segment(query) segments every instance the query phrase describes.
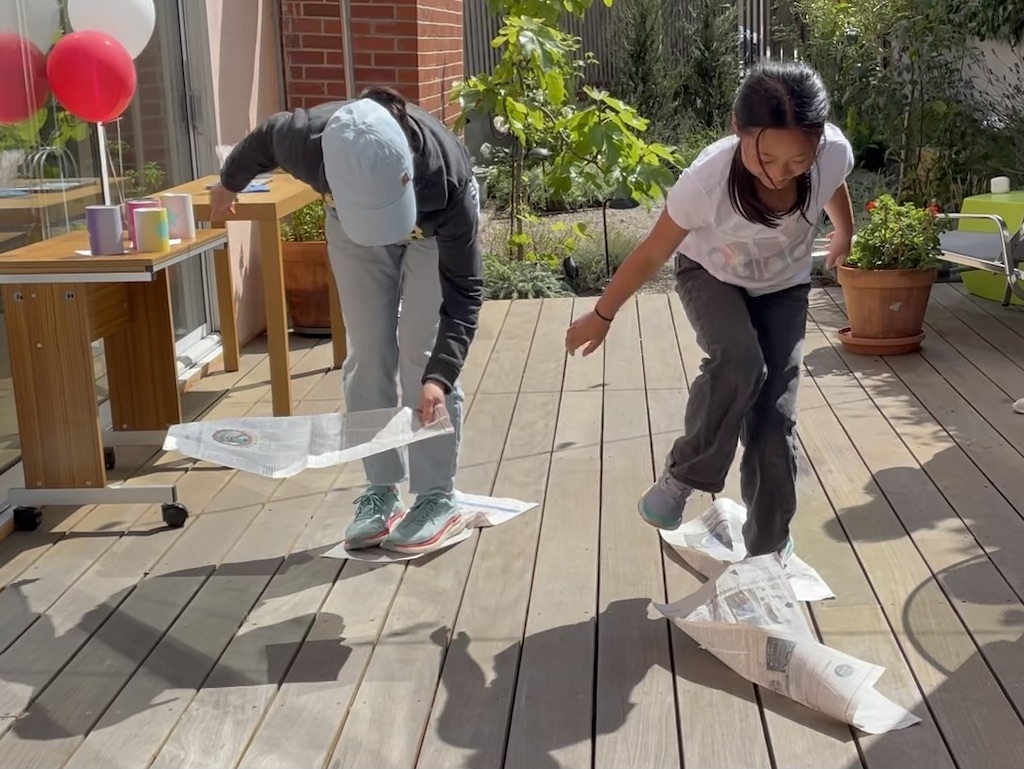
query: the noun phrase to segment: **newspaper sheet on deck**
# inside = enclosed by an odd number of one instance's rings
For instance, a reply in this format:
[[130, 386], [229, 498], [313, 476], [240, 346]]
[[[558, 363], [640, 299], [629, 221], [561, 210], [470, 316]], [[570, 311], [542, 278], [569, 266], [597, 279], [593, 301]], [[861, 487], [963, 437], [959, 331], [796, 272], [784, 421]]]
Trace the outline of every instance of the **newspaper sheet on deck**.
[[463, 517], [463, 531], [446, 541], [440, 548], [429, 553], [407, 554], [391, 551], [378, 547], [354, 550], [348, 550], [343, 542], [323, 555], [327, 558], [357, 560], [378, 564], [393, 564], [414, 560], [435, 552], [448, 549], [470, 538], [475, 528], [491, 528], [507, 522], [537, 507], [537, 503], [507, 498], [499, 498], [465, 493], [455, 490], [455, 501]]
[[446, 414], [424, 426], [415, 412], [408, 408], [395, 408], [346, 413], [331, 413], [284, 417], [258, 417], [196, 422], [174, 425], [167, 432], [164, 449], [219, 465], [274, 478], [290, 477], [308, 468], [321, 468], [353, 461], [451, 432], [453, 428]]
[[[729, 499], [720, 497], [702, 514], [695, 520], [687, 522], [674, 531], [661, 531], [661, 537], [668, 544], [692, 567], [707, 578], [714, 579], [728, 564], [741, 561], [747, 557], [742, 531], [742, 527], [747, 514], [745, 507]], [[785, 563], [784, 570], [798, 599], [802, 601], [819, 601], [835, 598], [834, 594], [818, 572], [794, 554]]]
[[731, 564], [717, 577], [686, 598], [669, 605], [652, 603], [652, 617], [667, 616], [697, 643], [749, 681], [772, 690], [871, 734], [877, 734], [919, 723], [919, 719], [878, 692], [874, 687], [885, 669], [818, 643], [777, 555], [772, 554]]

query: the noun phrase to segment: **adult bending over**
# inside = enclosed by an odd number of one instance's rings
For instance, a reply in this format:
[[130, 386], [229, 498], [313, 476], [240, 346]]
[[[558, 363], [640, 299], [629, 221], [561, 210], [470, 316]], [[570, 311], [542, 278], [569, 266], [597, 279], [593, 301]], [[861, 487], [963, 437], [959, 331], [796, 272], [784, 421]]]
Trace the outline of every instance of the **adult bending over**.
[[281, 168], [323, 194], [327, 208], [326, 231], [331, 268], [337, 284], [348, 335], [348, 355], [342, 369], [346, 407], [353, 412], [403, 405], [416, 409], [425, 423], [434, 420], [445, 408], [455, 429], [454, 434], [416, 443], [407, 448], [408, 480], [416, 501], [406, 515], [398, 484], [406, 478], [406, 452], [392, 451], [363, 460], [369, 486], [357, 500], [355, 518], [345, 533], [348, 548], [380, 546], [403, 552], [423, 552], [438, 548], [465, 527], [452, 496], [462, 424], [463, 394], [458, 379], [474, 335], [483, 294], [482, 263], [478, 244], [479, 198], [470, 158], [463, 144], [445, 125], [389, 88], [377, 87], [365, 91], [359, 99], [276, 114], [248, 135], [234, 148], [224, 163], [219, 184], [211, 190], [212, 219], [224, 218], [232, 209], [237, 196], [258, 174]]

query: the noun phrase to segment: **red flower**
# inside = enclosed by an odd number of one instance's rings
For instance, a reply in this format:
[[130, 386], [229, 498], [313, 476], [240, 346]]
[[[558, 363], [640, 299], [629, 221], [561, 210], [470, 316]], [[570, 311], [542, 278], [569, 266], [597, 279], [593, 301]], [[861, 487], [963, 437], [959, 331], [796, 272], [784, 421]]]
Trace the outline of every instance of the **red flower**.
[[868, 212], [870, 212], [874, 210], [877, 206], [877, 202], [874, 200], [872, 200], [867, 203], [866, 208]]

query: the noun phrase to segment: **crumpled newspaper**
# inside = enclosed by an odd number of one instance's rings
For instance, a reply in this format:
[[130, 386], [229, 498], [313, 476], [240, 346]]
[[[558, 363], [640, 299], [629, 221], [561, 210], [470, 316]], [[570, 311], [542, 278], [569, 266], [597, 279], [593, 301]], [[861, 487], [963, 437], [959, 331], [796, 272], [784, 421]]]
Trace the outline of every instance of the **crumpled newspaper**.
[[874, 686], [884, 672], [882, 668], [821, 644], [814, 635], [778, 555], [772, 554], [733, 563], [691, 595], [672, 604], [651, 603], [651, 619], [668, 618], [699, 644], [742, 677], [868, 733], [877, 734], [917, 724], [920, 719], [878, 692]]
[[[718, 498], [702, 515], [673, 531], [660, 531], [661, 537], [668, 544], [693, 568], [708, 578], [715, 578], [728, 564], [738, 562], [747, 558], [742, 532], [742, 527], [747, 515], [745, 507], [727, 498]], [[836, 596], [817, 572], [794, 553], [785, 563], [783, 568], [798, 599], [802, 601], [815, 601], [832, 599]]]

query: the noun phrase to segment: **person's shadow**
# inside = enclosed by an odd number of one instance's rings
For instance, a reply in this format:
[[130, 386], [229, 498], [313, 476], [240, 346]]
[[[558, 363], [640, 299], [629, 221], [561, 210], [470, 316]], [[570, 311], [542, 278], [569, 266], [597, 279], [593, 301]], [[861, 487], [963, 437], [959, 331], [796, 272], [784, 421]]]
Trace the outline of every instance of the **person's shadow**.
[[[906, 766], [907, 757], [929, 750], [927, 766], [1024, 766], [1024, 735], [1018, 714], [1024, 711], [1024, 688], [1019, 675], [1024, 666], [1024, 570], [1017, 545], [1024, 539], [1024, 526], [1013, 508], [985, 478], [980, 485], [963, 485], [943, 472], [949, 459], [943, 452], [921, 467], [886, 468], [873, 474], [869, 503], [844, 509], [824, 527], [836, 541], [861, 543], [881, 542], [904, 536], [947, 543], [950, 549], [940, 555], [947, 563], [940, 568], [933, 562], [933, 576], [912, 588], [902, 607], [888, 607], [892, 624], [902, 628], [900, 641], [915, 673], [941, 679], [941, 683], [920, 693], [928, 729], [937, 728], [942, 737], [925, 732], [894, 731], [862, 743], [864, 766]], [[956, 506], [909, 504], [903, 497], [921, 498], [923, 485], [930, 490], [932, 484]], [[879, 513], [891, 504], [899, 512], [897, 529], [890, 515]], [[935, 607], [947, 602], [955, 617]]]
[[[470, 653], [471, 637], [459, 632], [448, 642], [448, 628], [438, 628], [430, 638], [443, 649], [448, 644], [441, 684], [448, 689], [444, 706], [435, 726], [439, 739], [449, 745], [474, 751], [463, 766], [503, 765], [506, 746], [490, 725], [501, 718], [494, 710], [508, 708], [514, 726], [520, 708], [531, 710], [526, 739], [516, 739], [516, 765], [540, 769], [557, 769], [561, 764], [551, 755], [552, 751], [592, 740], [599, 734], [610, 734], [623, 726], [634, 707], [629, 695], [659, 657], [667, 665], [672, 654], [665, 643], [665, 654], [651, 654], [638, 647], [632, 660], [619, 660], [596, 666], [598, 624], [633, 626], [654, 622], [646, 617], [650, 600], [638, 598], [613, 602], [595, 618], [542, 631], [526, 637], [524, 643], [513, 643], [494, 655], [492, 681]], [[615, 665], [615, 686], [603, 685], [601, 671]], [[544, 678], [543, 692], [523, 691], [524, 682]], [[528, 673], [520, 668], [521, 657], [527, 657], [536, 668]], [[595, 666], [602, 698], [595, 711]], [[543, 729], [532, 728], [539, 721], [546, 723]], [[648, 664], [637, 664], [644, 657], [649, 658]], [[569, 649], [574, 661], [566, 663]]]
[[[278, 570], [275, 559], [222, 564], [211, 576], [203, 569], [182, 570], [144, 580], [135, 587], [131, 598], [116, 608], [107, 601], [87, 611], [75, 625], [59, 634], [50, 615], [33, 613], [22, 591], [27, 582], [13, 582], [5, 589], [12, 595], [11, 615], [34, 618], [32, 629], [0, 655], [0, 681], [10, 693], [28, 689], [31, 694], [20, 694], [0, 711], [0, 719], [11, 719], [11, 729], [25, 740], [48, 740], [85, 736], [101, 717], [105, 726], [167, 704], [166, 692], [204, 688], [255, 687], [278, 684], [287, 677], [290, 682], [311, 682], [296, 677], [298, 670], [315, 670], [315, 680], [334, 681], [353, 651], [345, 642], [343, 617], [328, 613], [302, 613], [280, 621], [240, 629], [238, 625], [268, 599], [262, 588], [275, 576], [287, 579], [289, 570], [320, 567], [322, 548], [294, 556]], [[180, 591], [189, 580], [203, 585], [189, 600], [183, 614], [166, 626], [149, 615], [165, 601], [164, 591]], [[33, 649], [67, 649], [88, 643], [89, 647], [78, 648], [66, 669], [43, 667], [46, 658], [32, 657]], [[91, 681], [91, 701], [83, 703], [80, 696], [54, 697], [53, 686], [59, 691], [80, 685], [67, 676], [72, 672], [77, 680]], [[244, 661], [244, 667], [234, 667], [221, 656], [232, 642], [243, 643], [247, 652], [231, 658]], [[332, 628], [331, 637], [319, 640], [304, 638], [313, 621]], [[294, 666], [299, 654], [315, 657], [315, 665]], [[129, 681], [143, 681], [143, 685], [118, 692]], [[326, 586], [332, 569], [320, 568]], [[335, 578], [345, 579], [345, 568]], [[222, 608], [237, 601], [235, 609]], [[203, 613], [222, 607], [213, 615]]]

